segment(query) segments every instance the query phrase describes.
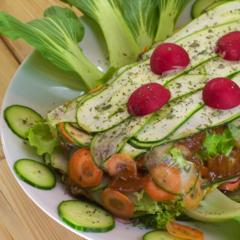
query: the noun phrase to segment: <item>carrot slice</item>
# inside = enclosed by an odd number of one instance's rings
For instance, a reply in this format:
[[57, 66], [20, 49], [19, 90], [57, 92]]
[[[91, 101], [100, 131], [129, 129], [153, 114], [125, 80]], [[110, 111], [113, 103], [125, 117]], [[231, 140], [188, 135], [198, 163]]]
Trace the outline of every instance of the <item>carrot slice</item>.
[[57, 126], [60, 133], [64, 138], [66, 141], [72, 144], [74, 144], [74, 141], [68, 133], [66, 132], [65, 128], [65, 124], [63, 121], [61, 124], [60, 122]]
[[116, 216], [120, 218], [127, 219], [131, 218], [133, 216], [134, 212], [134, 205], [130, 199], [125, 195], [118, 191], [114, 190], [110, 188], [107, 188], [102, 192], [101, 197], [103, 206], [109, 211]]
[[91, 187], [95, 187], [99, 185], [101, 183], [103, 175], [103, 171], [96, 166], [94, 162], [91, 154], [89, 150], [87, 149], [78, 149], [78, 150], [74, 152], [68, 164], [68, 172], [70, 180], [74, 183], [78, 184], [82, 187], [84, 188]]
[[175, 237], [180, 238], [182, 238], [188, 240], [203, 240], [204, 238], [204, 234], [200, 231], [191, 227], [182, 225], [175, 222], [169, 222], [166, 226], [168, 233]]
[[137, 168], [136, 163], [128, 154], [122, 153], [118, 153], [120, 154], [115, 154], [111, 156], [111, 157], [107, 162], [107, 169], [110, 176], [126, 176], [124, 177], [132, 176], [136, 176], [137, 174]]
[[144, 189], [147, 194], [154, 200], [157, 201], [161, 201], [174, 200], [176, 197], [176, 195], [171, 194], [163, 190], [154, 183], [154, 181], [150, 178], [147, 180], [146, 181]]
[[161, 188], [166, 191], [173, 194], [176, 194], [180, 192], [181, 184], [181, 175], [179, 169], [178, 169], [174, 167], [170, 167], [166, 165], [161, 164], [151, 169], [150, 174], [155, 183]]
[[238, 190], [240, 186], [240, 179], [238, 179], [238, 180], [234, 182], [230, 182], [226, 183], [220, 185], [219, 188], [220, 189], [224, 191], [228, 191], [232, 192]]

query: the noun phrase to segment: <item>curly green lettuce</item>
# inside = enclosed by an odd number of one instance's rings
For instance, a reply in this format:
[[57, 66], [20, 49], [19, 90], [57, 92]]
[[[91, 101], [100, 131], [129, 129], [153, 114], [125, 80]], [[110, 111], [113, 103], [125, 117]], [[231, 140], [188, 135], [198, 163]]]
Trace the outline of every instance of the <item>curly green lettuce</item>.
[[174, 219], [179, 216], [183, 213], [183, 204], [181, 199], [173, 201], [159, 202], [153, 200], [146, 194], [143, 191], [139, 193], [134, 194], [136, 198], [134, 203], [135, 205], [135, 213], [137, 217], [134, 218], [134, 222], [137, 224], [141, 224], [147, 227], [151, 227], [161, 229], [165, 229], [166, 224], [171, 220]]

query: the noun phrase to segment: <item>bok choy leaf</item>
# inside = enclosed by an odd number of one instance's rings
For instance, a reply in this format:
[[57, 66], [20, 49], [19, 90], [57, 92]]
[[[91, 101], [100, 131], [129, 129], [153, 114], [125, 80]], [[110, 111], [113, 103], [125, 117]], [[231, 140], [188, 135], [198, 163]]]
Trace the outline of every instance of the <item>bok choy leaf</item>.
[[1, 12], [0, 15], [0, 35], [4, 35], [13, 40], [20, 39], [24, 39], [29, 44], [36, 48], [42, 55], [42, 56], [50, 61], [58, 67], [64, 70], [77, 73], [82, 79], [88, 88], [92, 88], [96, 87], [103, 76], [102, 72], [98, 70], [96, 66], [90, 62], [84, 54], [78, 43], [81, 41], [84, 35], [84, 29], [76, 14], [69, 9], [57, 7], [51, 7], [45, 11], [44, 16], [42, 19], [35, 20], [28, 23], [23, 23], [8, 14]]
[[163, 41], [164, 40], [168, 37], [172, 35], [175, 29], [175, 25], [178, 18], [182, 11], [190, 1], [191, 0], [158, 0], [158, 4], [159, 12], [160, 16], [159, 23], [155, 39], [155, 42]]
[[159, 0], [127, 0], [129, 1], [123, 0], [118, 0], [119, 5], [125, 19], [141, 51], [145, 50], [151, 47], [154, 41], [158, 25], [159, 19], [158, 4]]
[[117, 68], [128, 64], [136, 61], [138, 57], [140, 50], [139, 46], [137, 44], [131, 31], [122, 14], [117, 0], [62, 0], [62, 1], [74, 6], [97, 23], [97, 25], [101, 28], [107, 45], [111, 67]]

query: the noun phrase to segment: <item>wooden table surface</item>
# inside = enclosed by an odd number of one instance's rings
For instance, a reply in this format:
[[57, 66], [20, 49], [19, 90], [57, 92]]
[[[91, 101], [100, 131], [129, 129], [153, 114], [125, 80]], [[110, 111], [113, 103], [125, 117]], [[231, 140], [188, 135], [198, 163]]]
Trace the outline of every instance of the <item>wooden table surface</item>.
[[[55, 222], [43, 212], [29, 199], [18, 185], [13, 176], [9, 170], [0, 145], [0, 240], [84, 240], [77, 236]], [[12, 42], [0, 36], [0, 106], [6, 90], [11, 78], [25, 57], [31, 53], [32, 49], [21, 41]], [[44, 9], [54, 4], [61, 5], [58, 0], [0, 0], [0, 11], [5, 11], [24, 21], [27, 21], [41, 16]]]

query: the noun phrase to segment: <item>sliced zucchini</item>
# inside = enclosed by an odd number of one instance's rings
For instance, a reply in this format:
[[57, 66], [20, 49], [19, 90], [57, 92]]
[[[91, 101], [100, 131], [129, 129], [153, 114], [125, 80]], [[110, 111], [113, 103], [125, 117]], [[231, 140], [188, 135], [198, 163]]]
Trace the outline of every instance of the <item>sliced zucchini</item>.
[[146, 150], [144, 149], [139, 149], [134, 147], [127, 143], [126, 143], [122, 149], [121, 151], [122, 153], [126, 153], [127, 154], [133, 158], [135, 158], [146, 152]]
[[218, 190], [214, 190], [206, 195], [205, 199], [201, 202], [199, 207], [197, 209], [189, 210], [185, 209], [185, 214], [194, 219], [199, 221], [208, 222], [218, 222], [225, 221], [233, 219], [239, 219], [240, 213], [240, 204], [232, 200], [224, 194]]
[[[111, 156], [116, 153], [120, 151], [127, 141], [137, 133], [141, 127], [142, 125], [143, 127], [146, 122], [146, 118], [129, 118], [129, 119], [125, 121], [117, 126], [105, 132], [97, 134], [93, 139], [91, 143], [91, 152], [93, 156], [95, 162], [97, 166], [101, 167], [99, 168], [104, 168], [103, 163]], [[150, 119], [151, 115], [147, 118]]]
[[219, 0], [196, 0], [193, 5], [192, 7], [192, 11], [191, 12], [192, 18], [196, 18], [200, 16], [201, 14], [205, 12], [205, 10], [209, 8], [209, 7], [217, 2], [221, 1]]
[[45, 165], [39, 162], [33, 160], [27, 159], [21, 159], [17, 161], [16, 161], [14, 165], [14, 169], [16, 173], [22, 180], [31, 185], [37, 188], [46, 190], [54, 188], [56, 184], [56, 178], [53, 172]]
[[114, 218], [107, 212], [99, 207], [93, 204], [86, 202], [78, 200], [67, 200], [69, 201], [64, 201], [60, 203], [58, 207], [58, 211], [59, 215], [63, 221], [73, 228], [77, 230], [88, 232], [106, 232], [111, 230], [114, 228], [115, 224]]
[[90, 145], [92, 139], [92, 135], [91, 135], [80, 129], [75, 127], [71, 124], [69, 123], [65, 123], [65, 129], [66, 131], [73, 140], [76, 145], [80, 146], [85, 147]]
[[180, 99], [176, 102], [174, 101], [164, 107], [162, 110], [155, 114], [154, 118], [139, 132], [136, 138], [139, 142], [149, 142], [154, 143], [162, 141], [174, 132], [189, 119], [198, 111], [203, 107], [203, 103], [201, 100], [201, 92], [197, 92], [189, 97], [182, 99]]
[[30, 128], [36, 123], [42, 120], [42, 116], [32, 109], [28, 107], [20, 105], [11, 105], [4, 110], [4, 117], [10, 129], [17, 135], [21, 138], [23, 139], [27, 139], [27, 136]]
[[153, 74], [149, 67], [149, 59], [134, 66], [130, 69], [122, 74], [104, 90], [100, 93], [82, 103], [78, 109], [77, 118], [79, 126], [88, 132], [100, 132], [111, 128], [129, 117], [129, 114], [126, 107], [128, 99], [132, 92], [143, 84], [150, 82], [157, 82], [167, 84], [174, 81], [179, 76], [202, 64], [217, 56], [213, 50], [219, 37], [230, 31], [234, 31], [240, 29], [238, 20], [234, 22], [209, 29], [207, 28], [180, 41], [178, 43], [188, 51], [191, 59], [191, 63], [186, 71], [163, 77]]
[[168, 232], [159, 230], [155, 230], [147, 233], [143, 236], [143, 240], [182, 240], [182, 238], [177, 238], [169, 234]]

